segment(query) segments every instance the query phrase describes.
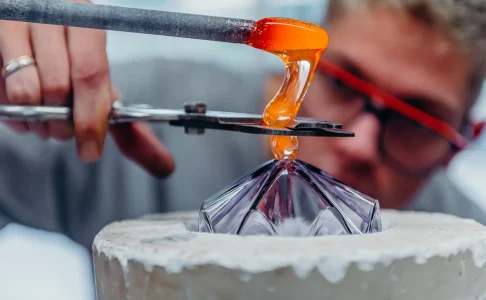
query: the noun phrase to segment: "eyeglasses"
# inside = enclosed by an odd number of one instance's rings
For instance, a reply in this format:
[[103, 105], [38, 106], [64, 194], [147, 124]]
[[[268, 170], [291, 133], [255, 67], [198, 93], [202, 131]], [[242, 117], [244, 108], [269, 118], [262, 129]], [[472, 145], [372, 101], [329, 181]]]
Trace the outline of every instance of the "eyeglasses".
[[[373, 113], [381, 123], [379, 143], [379, 149], [384, 160], [401, 170], [416, 176], [424, 176], [439, 165], [448, 161], [453, 155], [467, 146], [469, 137], [463, 136], [450, 125], [443, 121], [409, 104], [390, 95], [335, 65], [328, 60], [320, 59], [313, 81], [319, 95], [319, 105], [331, 115], [335, 115], [340, 119], [335, 121], [345, 124], [364, 112]], [[474, 129], [474, 125], [470, 124], [467, 129]]]

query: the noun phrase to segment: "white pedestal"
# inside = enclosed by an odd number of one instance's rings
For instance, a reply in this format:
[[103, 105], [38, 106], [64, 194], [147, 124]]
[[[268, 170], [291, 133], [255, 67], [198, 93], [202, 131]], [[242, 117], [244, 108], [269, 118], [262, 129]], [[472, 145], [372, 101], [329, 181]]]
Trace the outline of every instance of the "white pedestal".
[[269, 237], [245, 237], [192, 232], [197, 224], [197, 213], [181, 213], [150, 216], [144, 219], [127, 221], [110, 224], [99, 233], [93, 245], [98, 300], [117, 299], [173, 299], [196, 300], [235, 299], [297, 300], [316, 299], [412, 299], [416, 300], [429, 299], [486, 299], [486, 228], [476, 222], [441, 214], [402, 212], [383, 210], [382, 215], [384, 232], [358, 236], [334, 236], [299, 238]]

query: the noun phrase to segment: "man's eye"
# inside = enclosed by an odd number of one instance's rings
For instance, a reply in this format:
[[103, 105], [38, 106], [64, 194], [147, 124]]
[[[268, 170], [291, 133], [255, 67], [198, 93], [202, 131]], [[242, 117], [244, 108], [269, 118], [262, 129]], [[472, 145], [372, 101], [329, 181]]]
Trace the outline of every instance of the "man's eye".
[[342, 81], [336, 78], [332, 77], [328, 77], [329, 83], [332, 90], [339, 96], [344, 97], [348, 99], [354, 98], [356, 94], [355, 93], [351, 88]]
[[329, 77], [330, 84], [333, 85], [331, 86], [337, 90], [349, 91], [349, 89], [341, 80], [331, 77]]

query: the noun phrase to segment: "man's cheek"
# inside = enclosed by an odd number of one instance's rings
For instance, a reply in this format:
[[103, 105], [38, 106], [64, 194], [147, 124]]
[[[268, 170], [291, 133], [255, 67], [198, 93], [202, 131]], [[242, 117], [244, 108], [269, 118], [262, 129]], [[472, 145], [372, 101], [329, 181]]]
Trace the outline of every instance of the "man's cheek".
[[298, 158], [319, 168], [325, 170], [329, 169], [329, 161], [335, 160], [334, 155], [331, 150], [332, 148], [333, 138], [307, 137], [299, 137], [299, 143]]
[[377, 185], [380, 190], [379, 197], [382, 199], [377, 199], [381, 202], [391, 203], [389, 204], [395, 203], [399, 205], [404, 204], [418, 189], [423, 181], [418, 180], [390, 167], [385, 165], [376, 169], [376, 173]]

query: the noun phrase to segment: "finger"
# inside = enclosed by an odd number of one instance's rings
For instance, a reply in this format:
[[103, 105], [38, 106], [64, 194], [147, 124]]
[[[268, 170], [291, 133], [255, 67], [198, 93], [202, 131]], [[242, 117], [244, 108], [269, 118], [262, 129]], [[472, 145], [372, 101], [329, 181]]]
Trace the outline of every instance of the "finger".
[[[4, 121], [2, 122], [11, 128], [15, 131], [19, 133], [25, 133], [29, 130], [26, 123], [22, 122], [12, 121]], [[8, 104], [9, 102], [6, 93], [5, 81], [4, 80], [0, 80], [0, 104]], [[0, 66], [3, 66], [3, 62], [0, 56]]]
[[[9, 103], [17, 105], [40, 105], [41, 101], [40, 84], [36, 68], [33, 64], [22, 68], [9, 75], [5, 78], [5, 87], [7, 99]], [[29, 30], [28, 24], [3, 21], [0, 25], [1, 36], [0, 39], [0, 52], [4, 64], [8, 64], [12, 60], [25, 55], [33, 55], [30, 43]], [[29, 122], [28, 127], [41, 137], [45, 139], [48, 135], [47, 128], [42, 124], [38, 122]]]
[[142, 167], [154, 176], [162, 178], [168, 176], [174, 171], [175, 165], [174, 160], [171, 154], [146, 125], [142, 123], [123, 123], [121, 124], [112, 125], [110, 131], [122, 153], [130, 159]]
[[105, 31], [81, 28], [68, 27], [68, 47], [70, 55], [73, 93], [74, 127], [78, 150], [79, 154], [83, 160], [90, 162], [98, 159], [103, 149], [105, 139], [108, 128], [108, 123], [111, 106], [111, 92], [108, 62], [106, 51], [106, 36]]
[[[43, 104], [49, 106], [57, 106], [68, 105], [71, 87], [70, 78], [69, 58], [68, 55], [65, 34], [65, 28], [61, 26], [57, 26], [42, 24], [32, 24], [31, 29], [32, 43], [37, 63], [37, 67], [40, 81]], [[57, 139], [68, 139], [74, 135], [74, 130], [71, 124], [64, 122], [50, 122], [47, 124], [50, 135]]]

